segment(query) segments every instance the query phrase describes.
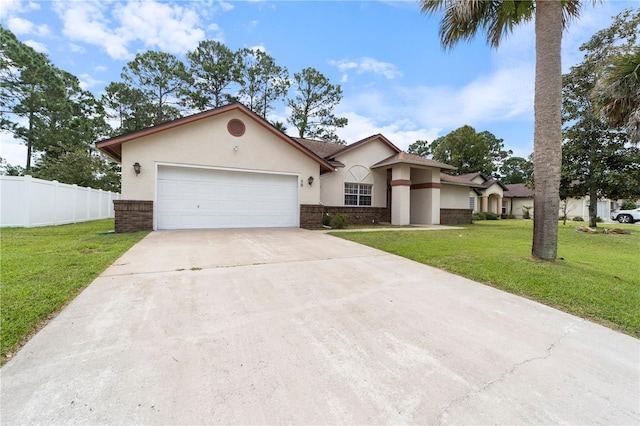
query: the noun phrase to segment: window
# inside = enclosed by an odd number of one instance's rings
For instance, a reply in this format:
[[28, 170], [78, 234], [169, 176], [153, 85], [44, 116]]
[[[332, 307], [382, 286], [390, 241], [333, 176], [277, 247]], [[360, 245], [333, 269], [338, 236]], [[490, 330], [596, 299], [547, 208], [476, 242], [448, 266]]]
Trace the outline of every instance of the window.
[[372, 184], [367, 184], [345, 183], [345, 199], [344, 204], [347, 206], [372, 206]]
[[508, 201], [504, 200], [502, 202], [502, 214], [506, 214], [507, 212], [507, 202]]
[[475, 210], [475, 197], [469, 197], [469, 207], [471, 210]]

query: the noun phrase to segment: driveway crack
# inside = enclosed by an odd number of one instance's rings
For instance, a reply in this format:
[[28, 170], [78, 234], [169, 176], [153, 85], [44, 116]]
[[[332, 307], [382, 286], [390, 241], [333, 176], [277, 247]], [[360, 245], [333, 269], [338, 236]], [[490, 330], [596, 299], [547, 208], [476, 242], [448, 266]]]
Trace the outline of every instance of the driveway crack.
[[555, 348], [571, 331], [575, 327], [585, 322], [585, 319], [580, 319], [567, 327], [562, 335], [549, 345], [544, 356], [538, 356], [526, 359], [520, 362], [516, 363], [509, 369], [504, 372], [497, 378], [488, 382], [481, 387], [470, 391], [466, 394], [452, 401], [438, 413], [437, 419], [435, 423], [439, 425], [446, 423], [447, 413], [455, 406], [469, 399], [473, 396], [487, 391], [496, 384], [502, 382], [509, 376], [513, 374], [521, 367], [530, 363], [537, 361], [545, 360], [551, 357], [552, 353]]
[[[138, 275], [149, 275], [162, 273], [195, 271], [223, 269], [246, 267], [268, 265], [301, 263], [321, 261], [366, 258], [381, 256], [386, 255], [383, 253], [379, 254], [371, 254], [343, 257], [333, 257], [306, 259], [281, 260], [269, 261], [258, 261], [251, 263], [224, 265], [207, 266], [203, 267], [196, 266], [186, 267], [182, 267], [174, 269], [148, 271], [138, 272], [116, 273], [108, 273], [100, 276], [103, 277], [131, 276]], [[120, 264], [114, 264], [111, 266], [123, 266], [131, 264], [129, 263], [124, 263]]]

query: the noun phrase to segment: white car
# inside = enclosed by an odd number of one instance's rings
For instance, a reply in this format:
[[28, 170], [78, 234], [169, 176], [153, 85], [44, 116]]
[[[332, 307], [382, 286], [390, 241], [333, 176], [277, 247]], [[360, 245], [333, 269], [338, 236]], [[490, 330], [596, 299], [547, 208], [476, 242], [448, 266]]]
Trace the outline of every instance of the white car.
[[611, 219], [615, 221], [616, 220], [621, 223], [629, 223], [640, 222], [640, 207], [632, 210], [615, 210], [611, 212]]

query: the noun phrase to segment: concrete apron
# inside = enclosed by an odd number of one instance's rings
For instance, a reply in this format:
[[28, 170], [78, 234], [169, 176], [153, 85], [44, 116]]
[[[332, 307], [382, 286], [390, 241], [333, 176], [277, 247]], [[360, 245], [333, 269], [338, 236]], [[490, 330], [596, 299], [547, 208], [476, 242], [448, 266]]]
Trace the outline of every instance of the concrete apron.
[[106, 271], [2, 368], [2, 424], [329, 424], [346, 423], [369, 424], [559, 424], [639, 424], [639, 340], [542, 305], [420, 264], [317, 232], [296, 230], [234, 230], [153, 232]]

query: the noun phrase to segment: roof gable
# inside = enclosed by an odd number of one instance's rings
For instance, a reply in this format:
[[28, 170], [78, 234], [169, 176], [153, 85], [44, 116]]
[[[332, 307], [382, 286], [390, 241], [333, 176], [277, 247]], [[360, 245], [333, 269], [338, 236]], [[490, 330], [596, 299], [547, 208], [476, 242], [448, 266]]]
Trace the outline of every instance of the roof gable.
[[197, 121], [220, 115], [232, 111], [239, 111], [262, 126], [266, 130], [276, 135], [282, 140], [309, 157], [318, 163], [323, 171], [333, 171], [334, 167], [326, 160], [307, 148], [297, 141], [278, 130], [268, 122], [240, 103], [235, 103], [221, 107], [216, 108], [181, 118], [155, 126], [121, 135], [101, 141], [96, 143], [96, 148], [120, 163], [121, 160], [122, 148], [123, 143], [188, 124]]
[[345, 154], [353, 150], [365, 145], [369, 143], [377, 140], [381, 142], [395, 152], [398, 153], [402, 152], [399, 148], [392, 143], [385, 137], [381, 134], [376, 134], [363, 139], [343, 147], [343, 148], [332, 155], [331, 158], [335, 158]]
[[389, 166], [394, 164], [403, 163], [419, 166], [433, 167], [441, 169], [451, 170], [455, 170], [456, 167], [443, 163], [416, 155], [407, 153], [401, 151], [375, 164], [370, 168], [377, 168]]

